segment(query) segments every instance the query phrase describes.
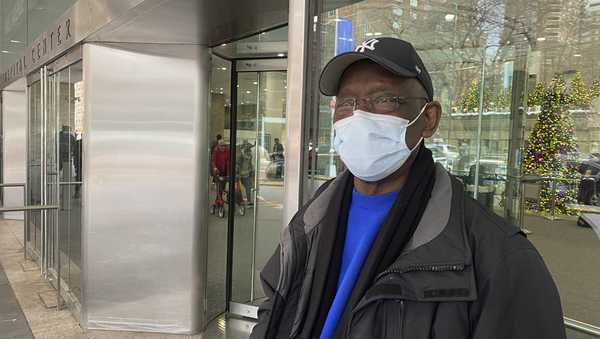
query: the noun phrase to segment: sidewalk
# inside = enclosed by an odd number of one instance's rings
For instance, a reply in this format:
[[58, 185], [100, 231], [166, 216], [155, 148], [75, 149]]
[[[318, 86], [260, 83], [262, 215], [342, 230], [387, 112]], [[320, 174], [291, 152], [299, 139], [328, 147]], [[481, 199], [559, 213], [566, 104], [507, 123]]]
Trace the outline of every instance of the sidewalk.
[[2, 265], [0, 265], [0, 333], [2, 333], [2, 338], [13, 339], [29, 339], [34, 338], [30, 328], [12, 289], [3, 269]]
[[23, 221], [5, 220], [0, 219], [0, 263], [3, 267], [7, 278], [31, 330], [36, 338], [83, 338], [83, 332], [68, 310], [56, 311], [55, 308], [47, 309], [42, 302], [38, 293], [45, 293], [53, 291], [52, 287], [41, 278], [39, 268], [33, 262], [24, 260], [23, 251]]

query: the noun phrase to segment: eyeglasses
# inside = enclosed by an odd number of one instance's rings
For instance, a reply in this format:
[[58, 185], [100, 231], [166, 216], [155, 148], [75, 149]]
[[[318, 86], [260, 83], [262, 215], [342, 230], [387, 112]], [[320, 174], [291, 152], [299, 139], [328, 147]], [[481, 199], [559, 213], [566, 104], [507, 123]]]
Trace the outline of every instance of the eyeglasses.
[[350, 114], [355, 110], [358, 105], [359, 100], [364, 101], [365, 105], [370, 112], [385, 114], [385, 113], [402, 112], [410, 101], [419, 100], [429, 100], [425, 97], [404, 97], [400, 96], [380, 95], [382, 96], [360, 98], [350, 97], [346, 97], [336, 98], [335, 113], [342, 115]]

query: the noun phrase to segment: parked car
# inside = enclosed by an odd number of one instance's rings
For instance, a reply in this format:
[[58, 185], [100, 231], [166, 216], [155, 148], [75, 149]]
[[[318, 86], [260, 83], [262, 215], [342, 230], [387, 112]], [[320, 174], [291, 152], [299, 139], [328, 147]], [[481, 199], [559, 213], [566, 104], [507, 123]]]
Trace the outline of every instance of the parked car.
[[454, 146], [445, 144], [437, 143], [426, 145], [431, 151], [435, 162], [439, 162], [447, 169], [451, 171], [453, 170], [454, 165], [457, 160], [459, 156], [458, 148]]

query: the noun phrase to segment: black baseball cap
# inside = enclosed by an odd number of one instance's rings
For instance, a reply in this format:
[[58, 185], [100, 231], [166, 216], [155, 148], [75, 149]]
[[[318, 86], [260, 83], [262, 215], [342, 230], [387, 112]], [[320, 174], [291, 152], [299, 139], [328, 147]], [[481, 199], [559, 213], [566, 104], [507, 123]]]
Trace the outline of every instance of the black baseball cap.
[[321, 74], [319, 84], [320, 90], [324, 95], [333, 96], [337, 94], [339, 87], [339, 83], [344, 72], [350, 65], [360, 60], [371, 60], [394, 74], [404, 77], [411, 77], [416, 79], [421, 82], [427, 93], [428, 101], [433, 101], [433, 85], [429, 74], [420, 57], [411, 43], [400, 39], [384, 37], [367, 40], [358, 45], [354, 51], [343, 53], [336, 56], [327, 63]]

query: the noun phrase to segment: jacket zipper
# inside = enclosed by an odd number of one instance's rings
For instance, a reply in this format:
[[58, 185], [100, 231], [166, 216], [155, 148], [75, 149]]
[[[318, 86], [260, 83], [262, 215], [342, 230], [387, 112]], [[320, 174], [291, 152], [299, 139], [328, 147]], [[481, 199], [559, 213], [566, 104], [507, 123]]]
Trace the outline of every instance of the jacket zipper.
[[465, 264], [440, 264], [418, 265], [411, 265], [399, 268], [393, 267], [381, 273], [376, 277], [376, 281], [380, 280], [384, 276], [390, 274], [401, 274], [409, 272], [418, 271], [438, 272], [449, 271], [463, 271], [465, 268]]
[[[444, 264], [410, 265], [399, 268], [393, 266], [389, 269], [381, 273], [376, 277], [375, 281], [379, 281], [383, 277], [389, 274], [401, 274], [416, 271], [425, 272], [423, 271], [432, 272], [459, 271], [463, 271], [466, 265], [461, 263], [457, 263], [455, 264]], [[365, 303], [359, 303], [352, 311], [347, 325], [346, 326], [346, 332], [345, 337], [349, 339], [350, 329], [355, 313], [366, 305], [374, 301], [379, 300], [379, 298], [377, 298]], [[400, 299], [402, 316], [401, 333], [403, 332], [404, 322], [404, 300]]]
[[404, 300], [400, 300], [401, 314], [400, 328], [399, 339], [402, 339], [403, 335], [404, 326], [405, 318], [405, 305]]

